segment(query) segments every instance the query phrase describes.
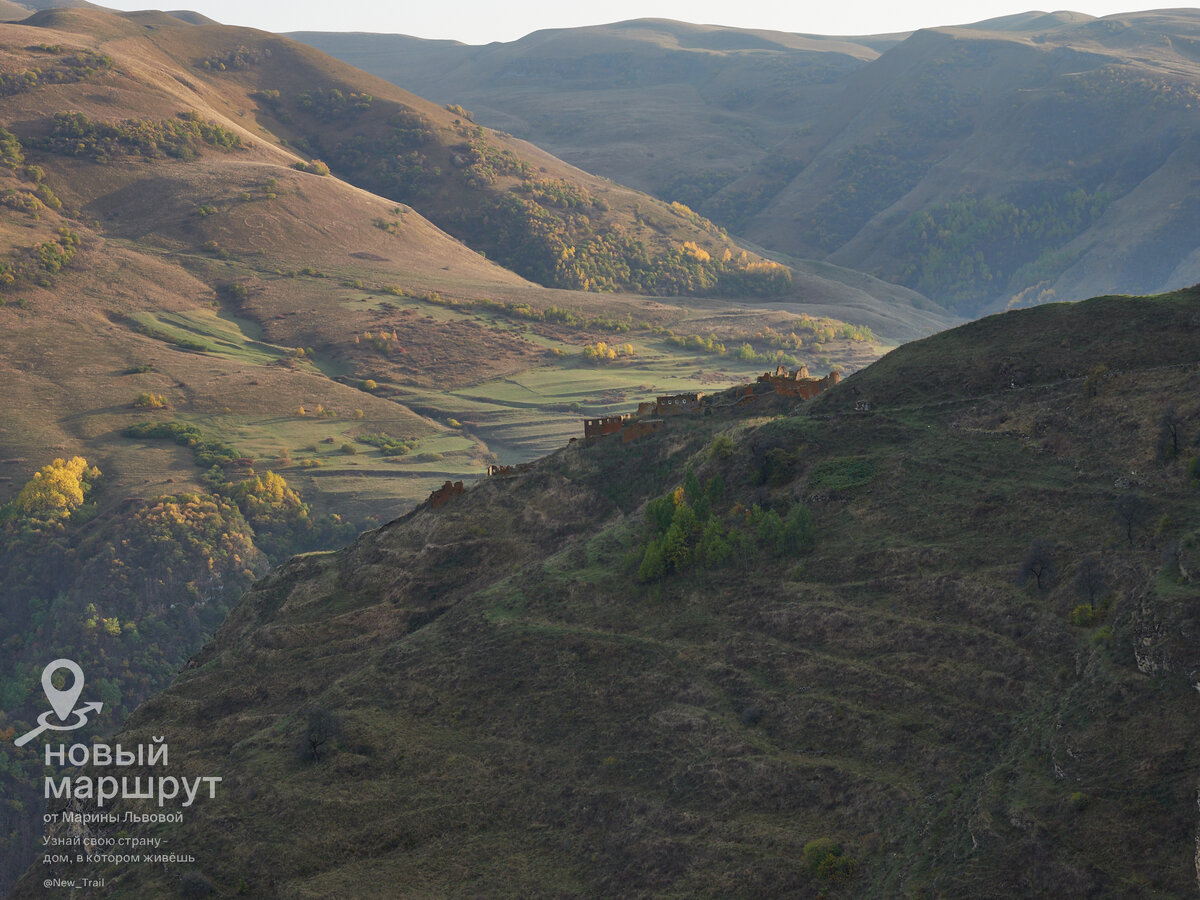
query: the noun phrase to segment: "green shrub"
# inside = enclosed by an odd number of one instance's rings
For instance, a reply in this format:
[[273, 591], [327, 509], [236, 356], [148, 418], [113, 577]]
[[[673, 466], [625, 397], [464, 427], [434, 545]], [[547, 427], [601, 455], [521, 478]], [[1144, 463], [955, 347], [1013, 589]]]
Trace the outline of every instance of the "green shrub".
[[358, 442], [377, 447], [380, 451], [382, 456], [405, 456], [418, 446], [418, 441], [414, 439], [398, 439], [382, 433], [364, 435], [356, 438]]
[[733, 437], [728, 434], [719, 434], [713, 439], [713, 443], [708, 447], [708, 457], [711, 460], [728, 460], [733, 454]]
[[300, 94], [297, 100], [297, 106], [303, 111], [322, 119], [338, 118], [358, 114], [370, 108], [373, 102], [373, 96], [367, 93], [350, 92], [346, 93], [336, 88], [307, 91]]
[[326, 176], [330, 175], [330, 168], [326, 163], [318, 159], [313, 159], [307, 163], [303, 162], [292, 163], [291, 168], [296, 170], [319, 176]]
[[206, 438], [199, 429], [192, 425], [176, 421], [167, 422], [141, 423], [126, 428], [122, 433], [125, 437], [148, 439], [169, 439], [192, 450], [196, 463], [204, 469], [244, 457], [235, 447], [217, 440]]
[[162, 409], [168, 406], [166, 398], [161, 394], [145, 392], [139, 395], [135, 400], [133, 404], [135, 408], [144, 409]]
[[802, 851], [802, 862], [819, 880], [838, 885], [844, 885], [850, 882], [857, 870], [857, 861], [845, 853], [842, 846], [827, 838], [820, 838], [806, 843]]
[[261, 50], [248, 48], [240, 44], [237, 48], [221, 53], [210, 55], [199, 62], [199, 67], [216, 71], [243, 70], [261, 63], [271, 55], [271, 51], [265, 48]]
[[1075, 607], [1069, 615], [1069, 621], [1074, 625], [1083, 627], [1093, 624], [1096, 620], [1096, 613], [1094, 607], [1090, 604], [1080, 604]]

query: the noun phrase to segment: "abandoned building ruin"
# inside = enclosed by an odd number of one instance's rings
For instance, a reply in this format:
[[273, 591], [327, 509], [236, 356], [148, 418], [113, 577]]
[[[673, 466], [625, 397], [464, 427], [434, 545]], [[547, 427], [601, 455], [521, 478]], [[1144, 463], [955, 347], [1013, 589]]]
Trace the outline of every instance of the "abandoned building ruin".
[[585, 420], [585, 438], [589, 443], [607, 435], [620, 434], [623, 442], [627, 442], [643, 435], [656, 431], [662, 427], [663, 423], [662, 419], [641, 417], [643, 407], [650, 407], [654, 404], [641, 404], [638, 415], [630, 414], [617, 415]]
[[452, 482], [447, 480], [442, 487], [433, 491], [430, 496], [428, 501], [433, 509], [438, 509], [454, 497], [465, 492], [463, 481]]
[[662, 417], [703, 412], [705, 394], [697, 392], [659, 396], [653, 401], [639, 403], [636, 413], [610, 416], [584, 420], [585, 437], [589, 442], [610, 434], [621, 434], [623, 443], [658, 430], [663, 426]]
[[833, 370], [823, 378], [811, 377], [806, 366], [801, 366], [789, 373], [782, 364], [772, 373], [765, 373], [758, 378], [758, 382], [767, 384], [778, 394], [785, 396], [794, 396], [809, 400], [814, 398], [827, 389], [837, 384], [841, 379], [840, 372]]
[[[781, 365], [772, 373], [763, 373], [755, 383], [734, 386], [715, 396], [697, 392], [659, 396], [653, 401], [640, 402], [635, 413], [618, 414], [584, 420], [584, 438], [590, 444], [602, 438], [619, 434], [623, 444], [660, 430], [665, 426], [665, 417], [693, 414], [711, 414], [714, 408], [729, 408], [757, 401], [763, 394], [772, 394], [809, 400], [840, 382], [841, 376], [836, 369], [823, 378], [811, 377], [805, 365], [789, 372]], [[452, 482], [447, 480], [442, 487], [433, 491], [428, 501], [434, 510], [465, 491], [463, 481]], [[532, 468], [531, 462], [512, 465], [490, 464], [487, 470], [487, 476], [510, 477], [527, 472]], [[871, 405], [859, 400], [855, 409], [867, 410]]]
[[685, 393], [677, 395], [658, 397], [655, 404], [655, 413], [659, 416], [665, 416], [694, 413], [702, 410], [702, 400], [706, 396], [702, 393]]
[[636, 413], [614, 415], [584, 420], [584, 437], [590, 443], [609, 435], [620, 434], [624, 443], [663, 428], [665, 417], [692, 414], [711, 413], [713, 407], [735, 406], [753, 402], [762, 394], [773, 392], [778, 395], [810, 400], [841, 381], [841, 374], [836, 369], [821, 379], [810, 376], [806, 365], [790, 372], [781, 364], [773, 373], [769, 372], [759, 376], [756, 383], [737, 386], [729, 389], [716, 397], [697, 392], [663, 396], [639, 404]]

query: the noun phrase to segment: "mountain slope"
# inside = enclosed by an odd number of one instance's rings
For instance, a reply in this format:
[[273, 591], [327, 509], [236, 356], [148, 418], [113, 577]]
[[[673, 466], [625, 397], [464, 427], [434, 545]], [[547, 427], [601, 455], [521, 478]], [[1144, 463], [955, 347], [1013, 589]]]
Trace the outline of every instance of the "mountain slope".
[[[254, 576], [295, 553], [333, 547], [421, 502], [443, 483], [477, 479], [494, 463], [519, 464], [568, 443], [587, 417], [627, 410], [649, 395], [730, 385], [779, 364], [859, 368], [881, 352], [869, 330], [829, 319], [786, 291], [771, 308], [755, 296], [754, 279], [784, 272], [736, 246], [693, 214], [583, 174], [517, 141], [466, 125], [462, 118], [283, 38], [162, 11], [120, 15], [83, 7], [42, 10], [0, 30], [0, 425], [0, 733], [35, 727], [45, 656], [76, 659], [102, 696], [109, 730], [170, 677], [217, 625]], [[733, 296], [669, 298], [541, 287], [476, 252], [406, 203], [363, 188], [395, 159], [368, 147], [337, 177], [342, 142], [396, 136], [392, 120], [423, 124], [417, 202], [479, 230], [487, 207], [516, 201], [552, 237], [570, 226], [599, 235], [638, 235], [612, 247], [638, 251], [640, 269], [706, 295], [720, 278]], [[32, 760], [0, 755], [0, 893], [33, 857], [42, 802]], [[934, 330], [936, 315], [902, 316], [921, 298], [890, 287], [881, 295], [902, 329]], [[453, 164], [463, 142], [533, 178], [488, 175], [478, 159]], [[820, 301], [860, 300], [874, 285], [831, 285]], [[567, 201], [586, 192], [594, 199], [586, 224]], [[46, 496], [38, 486], [63, 481], [79, 493]], [[329, 149], [334, 175], [312, 159]]]
[[470, 47], [384, 36], [306, 34], [301, 37], [402, 84], [479, 109], [482, 122], [497, 123], [597, 172], [621, 176], [667, 199], [679, 200], [764, 247], [793, 257], [823, 259], [905, 285], [969, 316], [1005, 307], [1112, 292], [1143, 293], [1177, 288], [1200, 280], [1193, 252], [1199, 235], [1190, 185], [1194, 179], [1200, 19], [1193, 10], [1170, 10], [1094, 18], [1073, 13], [1031, 14], [881, 38], [817, 39], [652, 21], [539, 33], [509, 44]]
[[297, 32], [294, 37], [432, 99], [468, 105], [482, 122], [523, 136], [586, 169], [618, 177], [633, 187], [658, 193], [682, 175], [705, 171], [709, 180], [735, 173], [760, 160], [766, 150], [789, 136], [800, 119], [828, 106], [833, 87], [845, 74], [879, 55], [876, 49], [848, 41], [648, 19], [581, 28], [539, 31], [513, 42], [475, 46], [390, 35]]
[[[173, 772], [224, 779], [177, 823], [154, 827], [153, 834], [195, 857], [193, 870], [117, 865], [106, 871], [113, 897], [177, 890], [183, 877], [221, 892], [294, 897], [388, 892], [512, 896], [633, 892], [648, 896], [1183, 896], [1194, 889], [1196, 751], [1194, 626], [1200, 512], [1195, 491], [1197, 347], [1182, 338], [1200, 317], [1200, 292], [1152, 298], [1111, 298], [1010, 313], [898, 349], [809, 404], [719, 404], [632, 443], [573, 444], [519, 477], [493, 479], [438, 508], [422, 507], [338, 553], [298, 559], [255, 587], [170, 690], [140, 708], [121, 738], [127, 745], [166, 735]], [[83, 872], [60, 864], [30, 871], [13, 896], [35, 896], [43, 878]], [[101, 838], [115, 832], [101, 822], [84, 833]], [[904, 383], [916, 371], [935, 391]], [[1181, 442], [1160, 441], [1167, 420]]]
[[[247, 416], [319, 407], [338, 412], [337, 444], [364, 433], [371, 424], [396, 436], [454, 438], [457, 453], [487, 449], [445, 422], [465, 413], [463, 400], [430, 397], [432, 384], [460, 388], [541, 368], [559, 359], [547, 353], [610, 338], [617, 320], [635, 315], [646, 324], [637, 344], [696, 316], [685, 308], [637, 299], [543, 290], [473, 252], [405, 204], [370, 193], [346, 181], [296, 169], [309, 164], [291, 148], [334, 142], [336, 134], [380, 135], [394, 117], [409, 115], [430, 123], [419, 176], [421, 198], [437, 216], [455, 214], [465, 229], [486, 230], [484, 206], [503, 202], [511, 175], [490, 182], [476, 163], [439, 176], [459, 140], [474, 141], [527, 170], [536, 167], [579, 197], [594, 191], [595, 228], [644, 233], [651, 268], [657, 251], [673, 253], [672, 278], [711, 277], [719, 264], [700, 246], [727, 247], [726, 239], [660, 203], [585, 175], [509, 138], [454, 124], [456, 116], [283, 38], [151, 12], [118, 16], [93, 9], [48, 10], [0, 32], [6, 49], [4, 125], [13, 151], [0, 173], [9, 192], [0, 224], [18, 277], [3, 294], [10, 373], [44, 378], [47, 393], [38, 405], [10, 396], [12, 427], [6, 476], [24, 478], [51, 449], [111, 438], [130, 413], [117, 412], [145, 390], [164, 396], [172, 409], [202, 418], [258, 456], [281, 440], [299, 459], [307, 438], [318, 444], [330, 427], [309, 421], [281, 429], [247, 421]], [[106, 338], [91, 354], [104, 374], [67, 364], [82, 353], [72, 340], [42, 350], [38, 336], [53, 319], [64, 334]], [[50, 272], [31, 256], [65, 227], [79, 239], [71, 260]], [[911, 321], [899, 310], [920, 300], [893, 290], [894, 331], [931, 330], [946, 321], [914, 309]], [[577, 325], [561, 324], [532, 341], [512, 329], [552, 307], [571, 311]], [[712, 318], [721, 305], [695, 301], [709, 331], [732, 338], [756, 318], [739, 304], [727, 330]], [[837, 301], [863, 298], [863, 288], [814, 290], [822, 315]], [[578, 427], [559, 412], [555, 437], [521, 454], [546, 452]], [[463, 469], [438, 467], [421, 474], [408, 497], [422, 497], [437, 478]], [[119, 440], [93, 461], [118, 472], [129, 445]], [[785, 313], [770, 312], [744, 332], [749, 339], [765, 325], [803, 324]], [[334, 487], [326, 473], [296, 473], [314, 486]], [[65, 430], [51, 409], [79, 412]], [[349, 95], [367, 109], [339, 108], [335, 97]], [[642, 225], [621, 217], [641, 203]], [[367, 379], [384, 386], [376, 396], [360, 390]], [[376, 157], [360, 153], [351, 175]], [[288, 96], [273, 93], [272, 83], [291, 85]], [[749, 256], [750, 269], [772, 271]], [[155, 370], [121, 376], [138, 365]], [[478, 458], [458, 461], [480, 470]], [[392, 343], [374, 347], [383, 332]], [[89, 405], [102, 396], [102, 414]]]

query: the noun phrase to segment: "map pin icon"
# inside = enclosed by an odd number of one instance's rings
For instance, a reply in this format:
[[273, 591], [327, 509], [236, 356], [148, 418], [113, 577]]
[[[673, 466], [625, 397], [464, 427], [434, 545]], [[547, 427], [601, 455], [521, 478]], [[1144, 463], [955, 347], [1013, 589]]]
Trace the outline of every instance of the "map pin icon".
[[[66, 659], [57, 659], [46, 666], [43, 672], [41, 681], [45, 694], [58, 718], [65, 722], [71, 714], [84, 686], [84, 675], [80, 666], [73, 661]], [[68, 688], [61, 690], [54, 687], [52, 679], [53, 673], [60, 669], [65, 669], [72, 673], [74, 680]]]

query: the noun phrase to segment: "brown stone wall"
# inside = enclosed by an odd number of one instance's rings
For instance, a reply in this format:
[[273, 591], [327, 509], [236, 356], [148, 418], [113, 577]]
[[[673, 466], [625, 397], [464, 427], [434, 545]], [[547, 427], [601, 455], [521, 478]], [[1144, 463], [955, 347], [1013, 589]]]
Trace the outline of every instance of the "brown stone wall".
[[465, 489], [462, 481], [451, 483], [448, 479], [442, 487], [432, 492], [429, 499], [432, 508], [436, 509], [442, 506], [452, 498], [463, 493]]
[[640, 437], [657, 431], [662, 428], [664, 423], [660, 418], [656, 420], [641, 420], [628, 423], [621, 431], [621, 437], [623, 444]]
[[808, 400], [812, 399], [827, 389], [837, 384], [840, 380], [840, 373], [833, 371], [823, 378], [817, 379], [800, 374], [808, 372], [805, 368], [789, 373], [780, 374], [782, 366], [774, 374], [766, 373], [758, 378], [759, 382], [769, 384], [777, 394], [802, 398]]
[[619, 432], [623, 426], [629, 419], [629, 415], [619, 415], [585, 420], [585, 438], [592, 439]]
[[681, 414], [698, 412], [702, 407], [703, 393], [687, 393], [682, 394], [658, 397], [654, 409], [655, 414], [660, 416]]

